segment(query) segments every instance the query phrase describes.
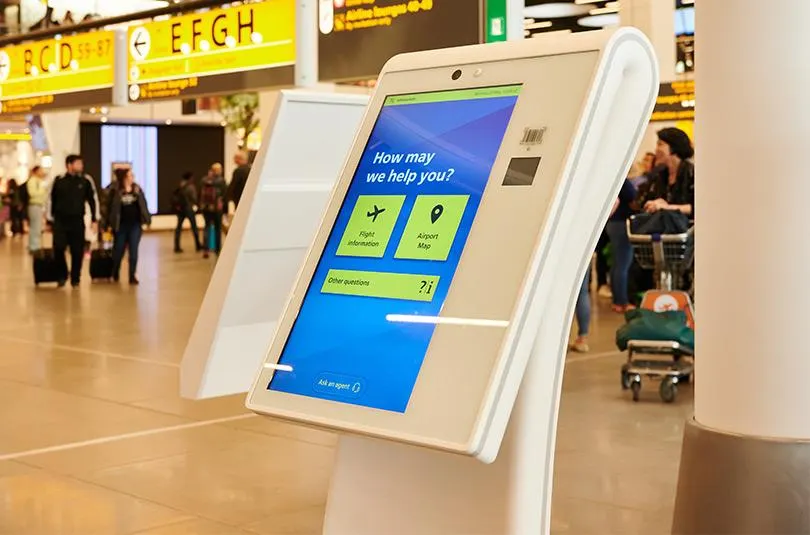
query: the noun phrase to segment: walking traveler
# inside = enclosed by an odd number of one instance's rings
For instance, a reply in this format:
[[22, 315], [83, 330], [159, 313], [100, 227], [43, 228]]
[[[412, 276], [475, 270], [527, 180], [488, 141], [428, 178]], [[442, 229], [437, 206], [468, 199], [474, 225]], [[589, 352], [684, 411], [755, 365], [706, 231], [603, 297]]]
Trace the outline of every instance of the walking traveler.
[[78, 155], [69, 155], [66, 159], [66, 173], [54, 181], [50, 197], [50, 219], [53, 225], [54, 241], [54, 253], [60, 269], [59, 287], [63, 287], [67, 283], [68, 271], [65, 255], [66, 248], [70, 250], [71, 260], [70, 279], [72, 287], [79, 287], [85, 248], [85, 216], [88, 204], [92, 227], [97, 227], [97, 211], [95, 189], [85, 174], [82, 157]]
[[120, 270], [124, 252], [128, 249], [129, 275], [129, 284], [138, 286], [139, 282], [137, 275], [138, 251], [144, 225], [151, 225], [151, 217], [143, 190], [134, 180], [133, 172], [129, 169], [115, 169], [116, 185], [110, 189], [108, 214], [110, 227], [114, 234], [113, 265], [113, 278], [117, 283], [120, 278]]
[[202, 250], [203, 246], [201, 242], [196, 217], [197, 195], [192, 172], [185, 172], [172, 197], [172, 206], [173, 210], [177, 216], [177, 225], [175, 230], [174, 243], [174, 253], [182, 253], [181, 242], [184, 221], [188, 219], [190, 223], [191, 229], [195, 244], [196, 251]]
[[606, 230], [611, 244], [612, 263], [610, 280], [613, 304], [612, 309], [619, 314], [635, 307], [629, 301], [628, 281], [629, 273], [633, 260], [633, 248], [627, 233], [627, 221], [633, 213], [631, 205], [635, 199], [637, 191], [630, 180], [625, 180], [606, 226]]
[[204, 251], [204, 258], [208, 258], [209, 254], [212, 250], [219, 256], [222, 245], [222, 229], [223, 217], [227, 211], [227, 186], [221, 174], [221, 164], [214, 164], [202, 183], [200, 191], [200, 209], [204, 217], [205, 222], [203, 243]]
[[47, 185], [45, 181], [46, 173], [40, 166], [36, 166], [32, 169], [28, 180], [24, 186], [26, 191], [27, 205], [27, 212], [29, 224], [29, 251], [33, 253], [41, 249], [41, 242], [43, 229], [44, 213], [44, 208], [47, 200], [48, 192]]
[[237, 166], [233, 173], [229, 187], [228, 196], [234, 203], [235, 207], [238, 207], [240, 201], [247, 183], [251, 170], [247, 153], [244, 151], [238, 151], [234, 157], [234, 162]]

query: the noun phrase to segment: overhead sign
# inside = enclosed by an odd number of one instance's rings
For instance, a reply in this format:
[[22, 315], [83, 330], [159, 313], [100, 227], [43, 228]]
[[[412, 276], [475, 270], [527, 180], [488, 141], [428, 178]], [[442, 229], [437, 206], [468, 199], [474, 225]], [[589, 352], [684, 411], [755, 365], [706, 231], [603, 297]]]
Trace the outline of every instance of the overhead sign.
[[[319, 72], [321, 80], [342, 81], [376, 78], [386, 61], [395, 54], [480, 43], [484, 37], [480, 2], [467, 0], [319, 0]], [[505, 14], [499, 15], [497, 9], [493, 9], [492, 18], [488, 24], [492, 40], [499, 40], [505, 33]], [[495, 7], [499, 2], [491, 2]]]
[[114, 80], [114, 32], [99, 31], [5, 47], [0, 50], [0, 102], [3, 114], [27, 113], [38, 110], [83, 107], [111, 103]]
[[485, 43], [498, 42], [507, 40], [507, 27], [506, 23], [507, 17], [507, 11], [506, 0], [486, 0], [485, 8], [486, 14]]
[[261, 3], [253, 3], [133, 26], [128, 31], [128, 72], [130, 101], [182, 97], [229, 92], [292, 84], [295, 55], [294, 0], [267, 0]]
[[659, 93], [651, 120], [655, 122], [695, 120], [695, 89], [693, 80], [685, 80], [668, 83], [664, 83], [660, 84]]

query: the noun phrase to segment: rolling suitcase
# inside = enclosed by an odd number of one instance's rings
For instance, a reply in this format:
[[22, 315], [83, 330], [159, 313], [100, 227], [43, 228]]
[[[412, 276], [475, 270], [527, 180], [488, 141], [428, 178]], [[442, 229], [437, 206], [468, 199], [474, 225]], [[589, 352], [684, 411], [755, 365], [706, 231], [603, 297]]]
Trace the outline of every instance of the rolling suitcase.
[[63, 279], [67, 279], [67, 274], [60, 274], [58, 265], [55, 258], [54, 252], [52, 248], [41, 249], [33, 253], [33, 270], [35, 286], [44, 283], [56, 283]]
[[111, 250], [101, 249], [92, 250], [90, 262], [90, 275], [92, 280], [109, 280], [113, 278], [113, 255]]
[[42, 248], [32, 253], [34, 282], [37, 286], [43, 283], [57, 283], [61, 280], [66, 280], [68, 276], [68, 272], [60, 273], [60, 268], [55, 256], [53, 246], [53, 236], [51, 232], [42, 233]]
[[102, 237], [100, 247], [91, 252], [90, 267], [90, 275], [92, 280], [109, 280], [113, 278], [113, 266], [114, 268], [112, 245], [112, 237], [110, 233], [105, 232]]

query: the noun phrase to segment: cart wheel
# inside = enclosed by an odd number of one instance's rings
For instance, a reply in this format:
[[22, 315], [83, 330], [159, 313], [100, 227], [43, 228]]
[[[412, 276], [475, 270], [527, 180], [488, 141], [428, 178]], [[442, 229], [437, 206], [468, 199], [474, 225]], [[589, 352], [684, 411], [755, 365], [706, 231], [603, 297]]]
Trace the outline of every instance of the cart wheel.
[[622, 390], [627, 390], [631, 388], [631, 386], [632, 382], [631, 377], [627, 372], [623, 370], [621, 373], [621, 384]]
[[691, 383], [692, 379], [692, 378], [691, 374], [686, 374], [679, 377], [679, 383], [687, 384]]
[[638, 402], [640, 397], [641, 383], [640, 379], [637, 377], [632, 381], [631, 385], [633, 401]]
[[621, 373], [621, 384], [622, 390], [627, 390], [631, 388], [632, 378], [628, 370], [629, 368], [627, 364], [622, 366]]
[[666, 378], [662, 380], [659, 390], [659, 393], [662, 400], [666, 403], [670, 403], [674, 402], [677, 396], [678, 389], [677, 384], [672, 378]]

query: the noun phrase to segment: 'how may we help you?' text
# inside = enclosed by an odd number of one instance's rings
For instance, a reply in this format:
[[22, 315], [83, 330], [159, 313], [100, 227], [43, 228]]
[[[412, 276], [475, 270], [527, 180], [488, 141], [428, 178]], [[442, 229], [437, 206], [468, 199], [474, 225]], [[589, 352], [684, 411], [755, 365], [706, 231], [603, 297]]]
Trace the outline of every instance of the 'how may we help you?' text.
[[[398, 153], [376, 152], [372, 162], [374, 166], [383, 166], [392, 168], [386, 171], [378, 171], [367, 173], [367, 183], [376, 183], [395, 182], [410, 185], [414, 183], [419, 186], [427, 182], [448, 182], [455, 173], [455, 169], [450, 169], [439, 171], [427, 169], [435, 159], [436, 153], [417, 152], [413, 153]], [[408, 168], [402, 170], [392, 167], [402, 164], [411, 165], [416, 169]]]

